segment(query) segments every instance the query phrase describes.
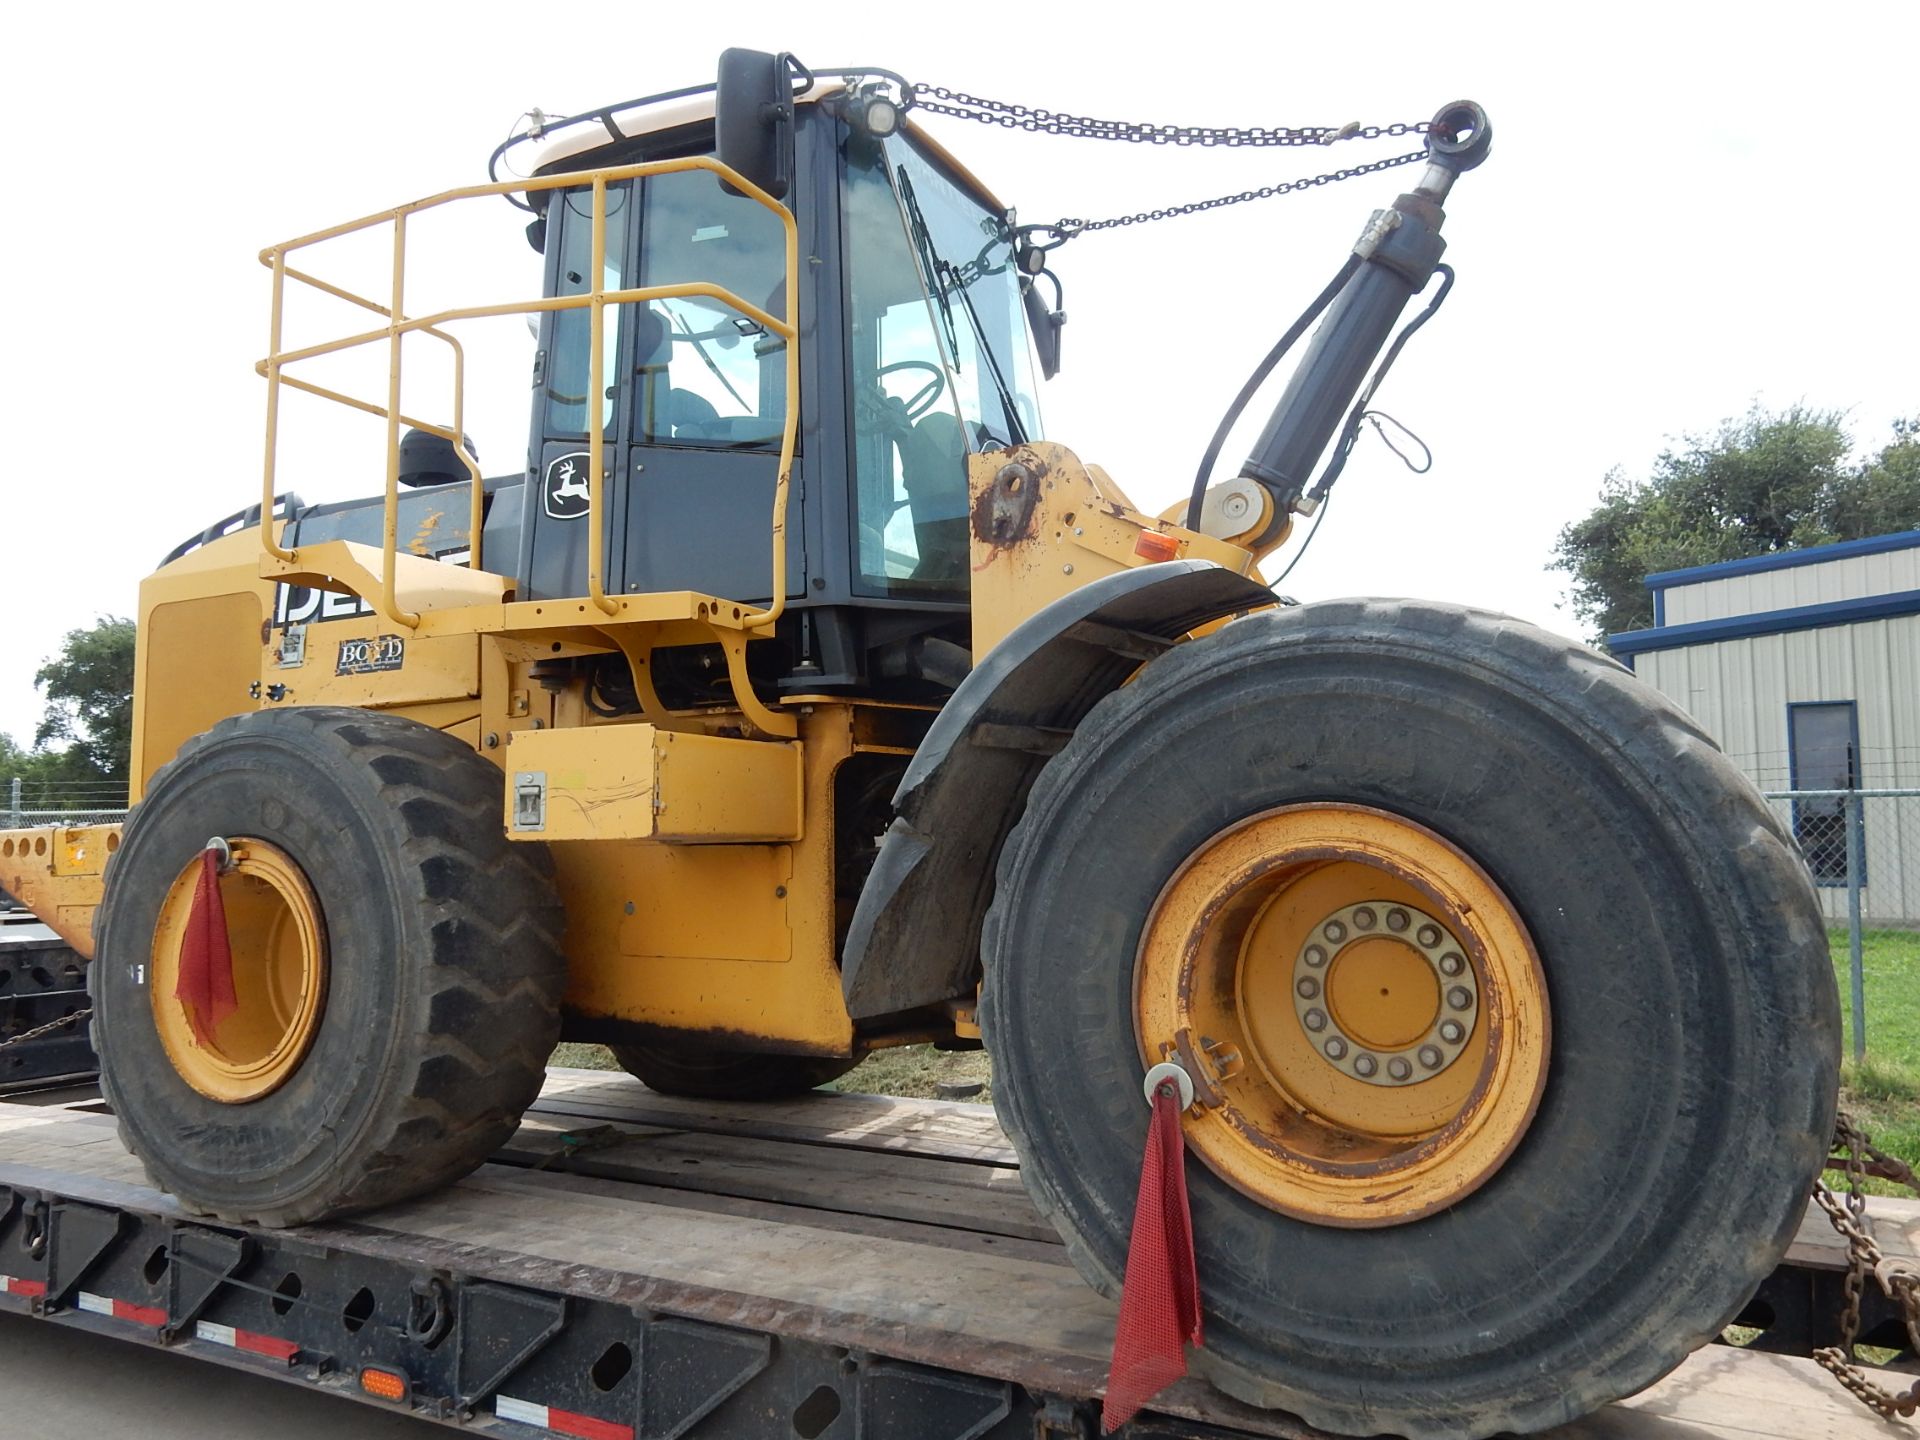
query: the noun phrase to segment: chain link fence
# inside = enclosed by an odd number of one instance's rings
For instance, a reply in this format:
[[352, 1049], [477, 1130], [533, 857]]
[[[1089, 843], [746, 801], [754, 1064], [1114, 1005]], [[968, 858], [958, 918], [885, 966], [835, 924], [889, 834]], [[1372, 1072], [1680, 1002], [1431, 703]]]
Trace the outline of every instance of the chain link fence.
[[30, 781], [15, 775], [0, 790], [0, 828], [15, 829], [43, 825], [71, 825], [109, 823], [125, 820], [128, 808], [127, 786], [114, 781], [45, 783]]
[[1864, 992], [1863, 945], [1869, 931], [1920, 931], [1920, 788], [1767, 791], [1766, 797], [1793, 835], [1813, 875], [1829, 928], [1846, 930], [1850, 957], [1851, 1049], [1856, 1061], [1865, 1057], [1867, 1021]]

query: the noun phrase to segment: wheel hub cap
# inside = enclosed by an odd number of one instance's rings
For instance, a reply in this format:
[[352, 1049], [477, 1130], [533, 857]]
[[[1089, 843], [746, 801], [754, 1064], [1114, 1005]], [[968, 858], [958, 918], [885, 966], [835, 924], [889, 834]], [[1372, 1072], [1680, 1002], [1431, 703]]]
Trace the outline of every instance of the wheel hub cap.
[[1466, 945], [1434, 917], [1412, 906], [1359, 903], [1342, 907], [1317, 926], [1300, 949], [1294, 965], [1294, 1003], [1300, 1024], [1327, 1063], [1364, 1083], [1387, 1086], [1410, 1085], [1438, 1074], [1459, 1059], [1476, 1025], [1479, 989], [1477, 975], [1465, 959]]

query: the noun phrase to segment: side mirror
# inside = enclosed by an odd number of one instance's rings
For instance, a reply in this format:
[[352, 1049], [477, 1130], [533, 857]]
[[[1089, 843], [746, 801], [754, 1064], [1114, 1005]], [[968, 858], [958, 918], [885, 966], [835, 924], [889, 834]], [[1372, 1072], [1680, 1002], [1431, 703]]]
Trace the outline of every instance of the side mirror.
[[1064, 310], [1060, 308], [1063, 295], [1059, 282], [1048, 270], [1040, 273], [1055, 282], [1054, 306], [1049, 308], [1039, 290], [1040, 275], [1022, 275], [1022, 297], [1029, 329], [1044, 379], [1052, 379], [1059, 372], [1061, 360], [1061, 334], [1066, 318]]
[[735, 48], [724, 50], [719, 61], [716, 92], [716, 153], [719, 160], [777, 200], [785, 200], [792, 180], [794, 124], [791, 57]]

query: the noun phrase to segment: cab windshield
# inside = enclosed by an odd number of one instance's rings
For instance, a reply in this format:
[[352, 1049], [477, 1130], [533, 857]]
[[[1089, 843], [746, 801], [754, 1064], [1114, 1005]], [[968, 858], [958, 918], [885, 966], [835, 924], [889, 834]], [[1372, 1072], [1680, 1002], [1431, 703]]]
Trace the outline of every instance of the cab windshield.
[[1009, 225], [903, 135], [878, 143], [853, 135], [847, 140], [844, 200], [855, 449], [858, 586], [865, 593], [946, 597], [966, 591], [968, 546], [966, 456], [972, 452], [1040, 438], [1032, 359]]

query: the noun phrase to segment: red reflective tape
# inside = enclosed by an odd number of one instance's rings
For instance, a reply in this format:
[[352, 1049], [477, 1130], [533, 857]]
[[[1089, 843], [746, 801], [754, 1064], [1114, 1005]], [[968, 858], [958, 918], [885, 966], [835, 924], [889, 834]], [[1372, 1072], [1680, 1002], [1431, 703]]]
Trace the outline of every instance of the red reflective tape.
[[242, 1330], [235, 1330], [235, 1347], [241, 1350], [285, 1361], [291, 1360], [300, 1348], [296, 1343], [270, 1336]]
[[0, 1276], [0, 1290], [30, 1298], [44, 1297], [46, 1293], [46, 1285], [42, 1282], [28, 1280], [7, 1276]]
[[634, 1429], [629, 1426], [605, 1421], [548, 1406], [548, 1428], [586, 1440], [634, 1440]]
[[167, 1312], [163, 1309], [136, 1305], [130, 1302], [114, 1299], [112, 1303], [112, 1315], [116, 1318], [153, 1327], [160, 1327], [166, 1325], [168, 1319]]

